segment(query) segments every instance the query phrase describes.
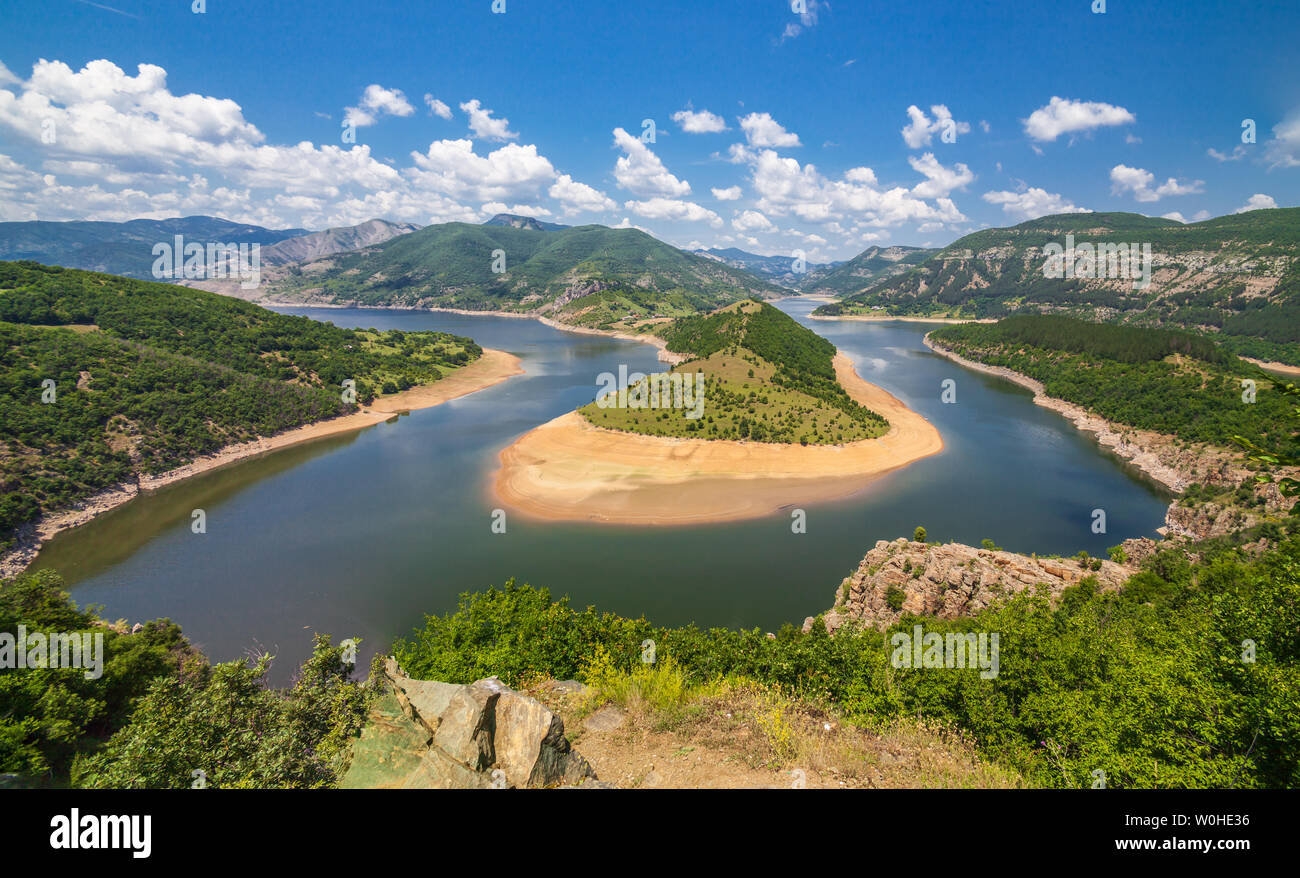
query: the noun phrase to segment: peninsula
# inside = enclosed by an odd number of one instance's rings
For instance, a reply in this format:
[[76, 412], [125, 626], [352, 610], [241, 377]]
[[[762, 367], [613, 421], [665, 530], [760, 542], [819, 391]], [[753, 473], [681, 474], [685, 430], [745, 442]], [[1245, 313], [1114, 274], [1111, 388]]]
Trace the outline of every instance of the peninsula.
[[848, 357], [771, 305], [747, 300], [703, 316], [680, 319], [658, 329], [669, 351], [687, 358], [662, 375], [644, 376], [606, 393], [587, 406], [539, 426], [502, 451], [492, 486], [497, 499], [513, 510], [548, 520], [591, 520], [635, 524], [680, 524], [759, 517], [784, 507], [840, 498], [856, 493], [878, 475], [943, 450], [938, 430], [892, 395], [858, 377]]

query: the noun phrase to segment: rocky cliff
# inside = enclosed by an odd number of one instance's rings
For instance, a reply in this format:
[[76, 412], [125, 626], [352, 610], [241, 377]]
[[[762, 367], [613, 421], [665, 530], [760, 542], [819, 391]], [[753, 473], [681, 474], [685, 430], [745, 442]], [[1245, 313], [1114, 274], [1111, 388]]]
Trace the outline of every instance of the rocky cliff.
[[[1064, 590], [1088, 576], [1096, 577], [1102, 589], [1119, 589], [1135, 570], [1133, 565], [1152, 552], [1157, 544], [1150, 540], [1127, 540], [1123, 545], [1128, 561], [1123, 565], [1094, 558], [1085, 563], [1075, 559], [1041, 558], [959, 544], [931, 544], [901, 539], [877, 542], [862, 560], [857, 570], [838, 587], [833, 609], [823, 616], [828, 630], [833, 632], [850, 621], [882, 631], [906, 613], [949, 619], [971, 615], [1027, 589], [1041, 588], [1054, 603]], [[814, 621], [810, 616], [804, 623], [804, 631], [810, 631]]]

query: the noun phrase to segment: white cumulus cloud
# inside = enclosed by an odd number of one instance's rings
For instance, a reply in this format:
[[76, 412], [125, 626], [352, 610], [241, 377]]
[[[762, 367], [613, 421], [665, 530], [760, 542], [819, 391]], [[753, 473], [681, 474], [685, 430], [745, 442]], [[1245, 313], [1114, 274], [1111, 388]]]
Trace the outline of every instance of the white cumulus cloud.
[[684, 132], [691, 133], [717, 133], [727, 130], [725, 120], [720, 116], [706, 110], [696, 111], [685, 109], [673, 114], [672, 119], [678, 123]]
[[656, 197], [644, 200], [624, 202], [625, 209], [648, 219], [690, 221], [705, 221], [715, 227], [721, 227], [723, 223], [720, 217], [714, 212], [695, 203], [682, 200]]
[[459, 104], [460, 109], [468, 115], [470, 129], [474, 138], [501, 141], [518, 139], [519, 135], [509, 130], [508, 120], [504, 118], [494, 118], [492, 110], [484, 108], [478, 98]]
[[1020, 220], [1028, 220], [1047, 215], [1067, 213], [1084, 213], [1093, 212], [1088, 209], [1078, 207], [1060, 195], [1035, 187], [1028, 187], [1021, 191], [992, 191], [984, 193], [982, 197], [988, 203], [1001, 206], [1005, 213]]
[[1115, 194], [1131, 193], [1138, 202], [1154, 202], [1165, 196], [1173, 196], [1202, 193], [1204, 181], [1199, 180], [1183, 182], [1171, 177], [1163, 183], [1153, 188], [1155, 180], [1154, 174], [1144, 169], [1131, 167], [1121, 164], [1112, 168], [1110, 175], [1112, 190]]
[[954, 120], [946, 105], [939, 104], [931, 106], [932, 119], [915, 105], [910, 105], [907, 110], [910, 121], [901, 131], [902, 137], [909, 148], [918, 149], [931, 143], [933, 136], [951, 128], [955, 134], [967, 134], [971, 129], [969, 123]]
[[1137, 117], [1125, 108], [1101, 102], [1086, 102], [1053, 96], [1047, 105], [1036, 110], [1024, 121], [1025, 132], [1033, 139], [1039, 141], [1055, 141], [1060, 135], [1091, 130], [1096, 128], [1134, 123]]
[[423, 98], [424, 102], [429, 109], [431, 115], [435, 115], [447, 120], [452, 119], [452, 110], [446, 103], [434, 97], [432, 94], [426, 93]]
[[1260, 193], [1252, 195], [1245, 204], [1232, 212], [1238, 214], [1261, 209], [1271, 209], [1279, 207], [1272, 196]]
[[738, 120], [750, 147], [764, 147], [785, 148], [802, 146], [796, 133], [788, 131], [768, 113], [760, 113], [754, 112]]
[[620, 127], [614, 130], [614, 144], [626, 154], [617, 160], [615, 168], [615, 179], [621, 187], [636, 195], [676, 198], [689, 194], [691, 186], [670, 173], [664, 164], [646, 144]]
[[358, 106], [345, 108], [344, 117], [346, 124], [357, 127], [374, 125], [380, 115], [391, 115], [401, 117], [410, 116], [415, 110], [400, 89], [388, 89], [376, 84], [366, 86]]

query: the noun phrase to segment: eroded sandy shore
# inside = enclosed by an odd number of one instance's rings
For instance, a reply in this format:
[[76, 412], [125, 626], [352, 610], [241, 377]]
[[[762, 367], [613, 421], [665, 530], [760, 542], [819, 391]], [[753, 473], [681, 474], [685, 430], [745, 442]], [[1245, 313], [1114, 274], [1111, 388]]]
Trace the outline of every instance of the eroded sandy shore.
[[353, 414], [314, 423], [249, 442], [229, 446], [186, 465], [159, 475], [142, 477], [139, 484], [123, 484], [88, 498], [76, 508], [43, 518], [20, 534], [16, 547], [0, 559], [0, 577], [11, 577], [23, 571], [36, 556], [43, 544], [61, 531], [84, 524], [98, 515], [129, 501], [140, 493], [155, 490], [185, 479], [249, 458], [309, 441], [365, 428], [387, 420], [402, 412], [432, 407], [491, 386], [523, 373], [519, 358], [503, 351], [484, 349], [480, 358], [435, 383], [415, 387], [400, 393], [380, 398]]
[[892, 428], [883, 437], [837, 446], [799, 446], [752, 442], [651, 437], [596, 427], [575, 411], [533, 429], [502, 451], [492, 487], [498, 501], [514, 512], [549, 520], [592, 520], [631, 524], [682, 524], [758, 517], [789, 506], [843, 498], [859, 491], [880, 474], [941, 451], [944, 443], [935, 427], [888, 392], [859, 378], [847, 356], [837, 353], [835, 367], [840, 382], [854, 399], [886, 417]]

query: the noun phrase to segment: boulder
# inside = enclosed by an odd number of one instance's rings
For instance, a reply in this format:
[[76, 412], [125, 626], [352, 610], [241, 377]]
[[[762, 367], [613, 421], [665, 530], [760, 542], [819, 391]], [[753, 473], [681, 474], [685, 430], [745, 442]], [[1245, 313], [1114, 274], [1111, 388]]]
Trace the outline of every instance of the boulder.
[[572, 785], [596, 780], [590, 765], [572, 748], [565, 734], [562, 720], [537, 700], [512, 690], [496, 678], [483, 679], [467, 686], [430, 681], [413, 680], [390, 661], [386, 664], [382, 690], [353, 749], [352, 761], [342, 785], [353, 788], [405, 788], [478, 789]]
[[483, 770], [495, 761], [494, 738], [494, 714], [496, 703], [503, 691], [509, 691], [498, 679], [490, 678], [459, 688], [452, 695], [440, 719], [433, 740], [434, 744], [455, 759], [474, 770]]
[[565, 735], [563, 721], [536, 700], [512, 691], [503, 692], [496, 705], [495, 745], [497, 763], [505, 772], [507, 783], [517, 787], [544, 787], [566, 782], [572, 783], [592, 774], [589, 765], [572, 751]]

